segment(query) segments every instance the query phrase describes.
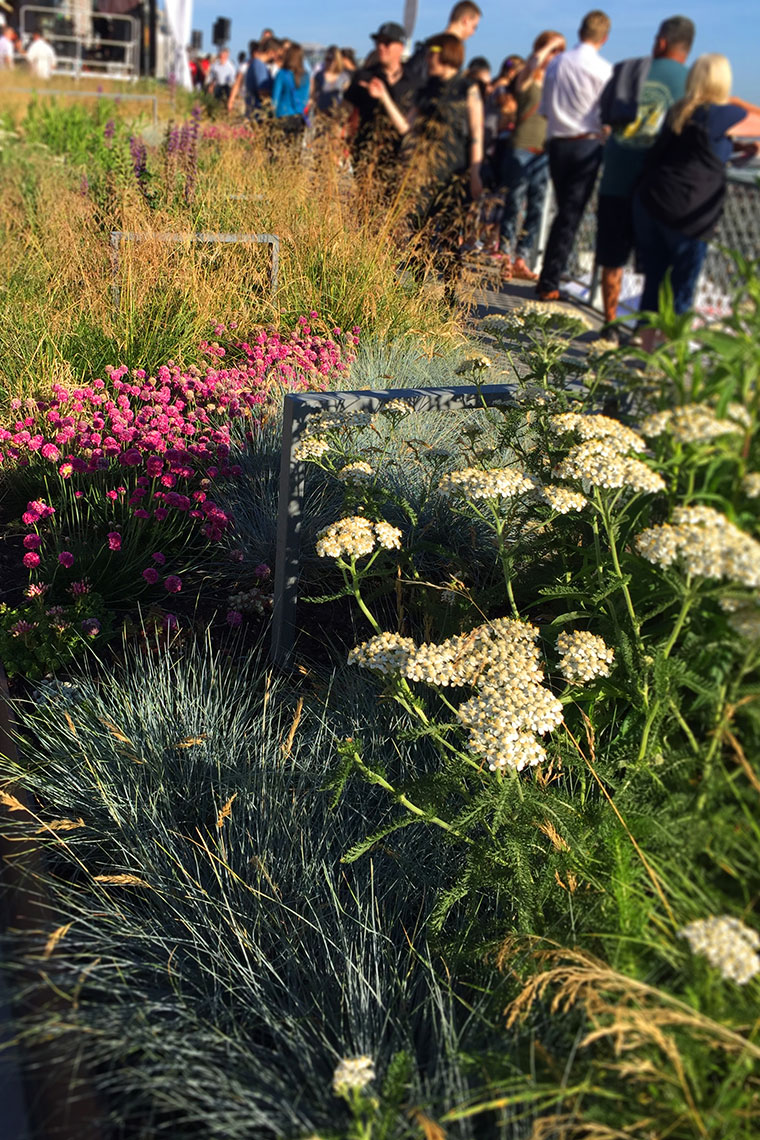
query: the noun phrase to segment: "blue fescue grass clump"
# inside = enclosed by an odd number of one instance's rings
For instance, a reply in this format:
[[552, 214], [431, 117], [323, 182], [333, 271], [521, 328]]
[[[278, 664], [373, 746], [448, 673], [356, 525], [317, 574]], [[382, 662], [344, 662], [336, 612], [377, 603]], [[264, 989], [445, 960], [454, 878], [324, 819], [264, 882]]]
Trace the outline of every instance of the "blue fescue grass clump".
[[[337, 805], [327, 787], [336, 741], [362, 729], [363, 745], [377, 766], [387, 761], [398, 726], [391, 708], [379, 707], [360, 681], [341, 680], [339, 700], [327, 679], [299, 696], [255, 661], [239, 669], [201, 645], [180, 658], [167, 649], [131, 657], [106, 688], [85, 676], [64, 691], [48, 686], [42, 705], [20, 705], [22, 770], [4, 760], [1, 772], [34, 800], [33, 817], [12, 812], [11, 835], [43, 837], [44, 869], [30, 874], [26, 885], [49, 918], [41, 931], [8, 938], [7, 956], [17, 959], [38, 1010], [22, 1027], [32, 1064], [35, 1044], [45, 1041], [49, 1057], [71, 1060], [100, 1096], [107, 1135], [148, 1136], [169, 1125], [173, 1136], [244, 1137], [342, 1136], [351, 1121], [330, 1085], [339, 1059], [366, 1054], [374, 1058], [381, 1108], [373, 1137], [420, 1135], [409, 1113], [439, 1111], [466, 1099], [470, 1080], [460, 1056], [465, 1029], [471, 1044], [494, 1033], [477, 992], [455, 995], [442, 965], [427, 946], [422, 925], [436, 889], [449, 872], [446, 854], [424, 837], [403, 829], [356, 864], [342, 864], [341, 856], [389, 814], [373, 788], [349, 787]], [[398, 779], [408, 776], [409, 748], [396, 747]], [[476, 1134], [465, 1119], [449, 1135], [468, 1138]], [[424, 742], [414, 748], [414, 764], [426, 764]], [[516, 1135], [495, 1122], [489, 1136]]]

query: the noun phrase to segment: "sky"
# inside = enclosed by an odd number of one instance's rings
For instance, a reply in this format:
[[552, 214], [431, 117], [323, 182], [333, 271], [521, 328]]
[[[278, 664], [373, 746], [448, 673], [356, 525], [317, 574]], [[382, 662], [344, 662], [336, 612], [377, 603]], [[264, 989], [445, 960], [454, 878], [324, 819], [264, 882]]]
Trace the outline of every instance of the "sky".
[[[709, 50], [725, 53], [733, 64], [734, 94], [760, 105], [760, 70], [757, 53], [760, 46], [760, 5], [757, 0], [684, 0], [682, 8], [648, 0], [610, 0], [602, 5], [612, 20], [611, 35], [602, 53], [610, 62], [649, 53], [656, 29], [663, 18], [684, 13], [696, 22], [697, 34], [691, 59]], [[204, 51], [211, 51], [211, 26], [219, 16], [231, 19], [231, 49], [235, 54], [266, 27], [272, 27], [276, 34], [304, 42], [353, 46], [360, 57], [373, 47], [369, 36], [385, 21], [403, 22], [404, 0], [366, 0], [361, 4], [335, 0], [321, 0], [320, 4], [305, 0], [280, 0], [271, 4], [255, 4], [247, 0], [194, 0], [192, 27], [202, 30]], [[516, 0], [477, 0], [484, 13], [479, 29], [467, 43], [467, 58], [484, 55], [496, 71], [502, 59], [512, 52], [527, 55], [535, 35], [546, 29], [557, 30], [573, 43], [585, 8], [564, 0], [535, 0], [525, 5]], [[414, 40], [443, 31], [453, 0], [419, 0]]]

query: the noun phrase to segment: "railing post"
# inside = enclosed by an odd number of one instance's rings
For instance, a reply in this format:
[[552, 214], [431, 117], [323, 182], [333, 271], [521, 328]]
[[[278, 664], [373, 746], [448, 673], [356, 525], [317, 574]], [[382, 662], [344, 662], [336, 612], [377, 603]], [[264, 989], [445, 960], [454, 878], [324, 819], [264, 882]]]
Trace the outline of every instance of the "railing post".
[[295, 632], [295, 615], [298, 591], [299, 563], [299, 542], [305, 490], [305, 462], [294, 459], [293, 454], [304, 424], [304, 409], [298, 406], [297, 398], [289, 394], [284, 397], [281, 461], [280, 471], [273, 604], [271, 655], [273, 662], [281, 666], [287, 666], [292, 654]]

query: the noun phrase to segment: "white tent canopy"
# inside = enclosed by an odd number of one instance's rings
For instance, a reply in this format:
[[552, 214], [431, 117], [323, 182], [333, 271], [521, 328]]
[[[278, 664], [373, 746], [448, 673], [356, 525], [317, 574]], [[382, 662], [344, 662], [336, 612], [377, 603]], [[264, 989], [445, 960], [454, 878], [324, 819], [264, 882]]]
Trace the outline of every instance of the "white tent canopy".
[[165, 11], [171, 37], [171, 49], [169, 59], [169, 73], [174, 75], [177, 83], [189, 90], [192, 86], [187, 50], [191, 37], [192, 15], [192, 0], [164, 0]]

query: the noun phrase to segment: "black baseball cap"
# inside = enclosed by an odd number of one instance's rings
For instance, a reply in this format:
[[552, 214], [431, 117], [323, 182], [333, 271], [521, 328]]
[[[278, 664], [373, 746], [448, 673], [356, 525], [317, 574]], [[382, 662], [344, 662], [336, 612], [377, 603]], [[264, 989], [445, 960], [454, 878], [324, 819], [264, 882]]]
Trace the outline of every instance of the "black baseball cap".
[[370, 36], [374, 41], [385, 40], [389, 42], [395, 42], [406, 43], [406, 34], [403, 27], [399, 24], [395, 22], [386, 22], [380, 26], [377, 32]]

